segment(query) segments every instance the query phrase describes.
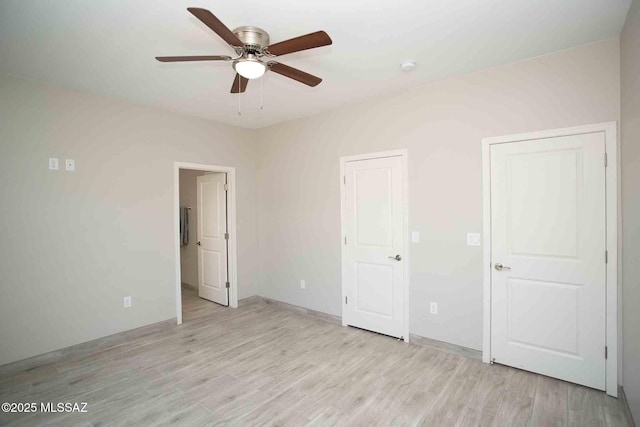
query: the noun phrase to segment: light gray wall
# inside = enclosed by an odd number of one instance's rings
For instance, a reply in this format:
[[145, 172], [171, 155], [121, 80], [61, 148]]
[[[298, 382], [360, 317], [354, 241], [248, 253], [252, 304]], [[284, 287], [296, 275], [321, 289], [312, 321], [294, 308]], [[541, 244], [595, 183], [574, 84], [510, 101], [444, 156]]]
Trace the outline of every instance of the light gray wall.
[[[31, 81], [0, 75], [0, 158], [1, 204], [0, 273], [0, 364], [9, 362], [152, 323], [176, 317], [175, 286], [173, 162], [178, 161], [237, 167], [238, 249], [239, 298], [255, 295], [257, 246], [255, 198], [256, 133], [130, 103], [82, 94]], [[46, 164], [49, 157], [72, 158], [76, 160], [76, 172], [49, 171]], [[133, 308], [123, 309], [122, 300], [127, 294], [133, 297]]]
[[[262, 131], [259, 147], [258, 192], [260, 246], [260, 295], [336, 315], [341, 313], [339, 157], [406, 147], [409, 153], [410, 229], [421, 232], [421, 243], [411, 245], [410, 333], [478, 349], [482, 346], [482, 248], [465, 246], [466, 232], [482, 232], [481, 138], [485, 137], [618, 120], [620, 104], [619, 77], [619, 39], [614, 39], [474, 74], [425, 85], [394, 95], [345, 106], [337, 110], [271, 127]], [[429, 301], [439, 302], [439, 315], [429, 315]], [[306, 279], [306, 290], [299, 289], [299, 279]]]
[[[255, 294], [258, 274], [261, 295], [333, 314], [340, 315], [340, 214], [338, 162], [340, 156], [399, 148], [409, 148], [410, 229], [421, 231], [422, 242], [411, 246], [411, 333], [479, 349], [482, 335], [482, 250], [465, 246], [465, 233], [482, 231], [480, 138], [620, 119], [619, 41], [615, 39], [416, 88], [411, 91], [354, 104], [316, 116], [278, 125], [257, 133], [132, 104], [77, 93], [0, 74], [0, 167], [3, 231], [0, 241], [0, 343], [0, 364], [151, 323], [175, 317], [173, 230], [173, 161], [236, 166], [238, 183], [239, 298]], [[78, 170], [73, 173], [47, 171], [47, 157], [75, 158]], [[439, 301], [440, 315], [428, 315], [428, 301]], [[121, 297], [132, 294], [134, 306], [124, 311]], [[307, 290], [299, 290], [299, 279], [307, 280]]]
[[640, 0], [634, 0], [628, 13], [621, 37], [621, 143], [623, 234], [623, 277], [623, 385], [636, 423], [640, 423], [640, 261], [640, 50]]
[[189, 240], [188, 244], [180, 247], [181, 265], [181, 281], [193, 287], [198, 288], [198, 255], [196, 243], [197, 239], [197, 177], [206, 174], [202, 171], [192, 170], [180, 170], [179, 177], [180, 183], [180, 206], [193, 208], [189, 211]]

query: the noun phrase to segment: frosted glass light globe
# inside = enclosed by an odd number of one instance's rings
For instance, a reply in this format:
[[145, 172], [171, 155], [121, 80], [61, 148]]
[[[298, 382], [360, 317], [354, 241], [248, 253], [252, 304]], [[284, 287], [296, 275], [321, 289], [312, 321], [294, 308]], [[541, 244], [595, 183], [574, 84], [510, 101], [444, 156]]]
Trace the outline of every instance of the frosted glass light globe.
[[244, 60], [240, 60], [234, 63], [234, 67], [235, 71], [243, 77], [250, 79], [254, 79], [259, 78], [265, 74], [266, 68], [265, 64], [258, 60], [252, 59], [248, 59]]

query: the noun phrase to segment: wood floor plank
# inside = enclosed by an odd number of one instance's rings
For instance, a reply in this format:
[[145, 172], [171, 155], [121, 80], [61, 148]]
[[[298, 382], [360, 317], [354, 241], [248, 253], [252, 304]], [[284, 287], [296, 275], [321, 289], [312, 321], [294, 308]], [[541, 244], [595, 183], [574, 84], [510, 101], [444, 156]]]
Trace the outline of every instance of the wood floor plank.
[[630, 425], [630, 424], [625, 414], [624, 402], [619, 398], [617, 399], [610, 396], [604, 396], [604, 413], [606, 425], [608, 427], [625, 427]]
[[605, 412], [604, 408], [605, 402], [605, 394], [599, 391], [571, 384], [568, 384], [568, 425], [571, 427], [596, 427], [605, 426]]
[[527, 426], [529, 423], [533, 409], [534, 398], [526, 395], [514, 392], [508, 392], [504, 395], [503, 395], [491, 425], [498, 427], [508, 427]]
[[458, 419], [457, 426], [470, 426], [474, 425], [487, 426], [491, 425], [498, 414], [498, 410], [506, 393], [506, 385], [509, 369], [502, 366], [494, 366], [483, 364], [478, 361], [475, 361], [470, 367], [478, 374], [476, 383], [471, 392], [461, 416]]
[[344, 425], [348, 417], [345, 413], [335, 408], [329, 406], [325, 408], [319, 415], [312, 419], [308, 426], [311, 427], [332, 427], [337, 426]]
[[533, 373], [517, 369], [508, 369], [507, 377], [505, 385], [506, 389], [510, 392], [533, 398], [535, 397], [539, 376]]
[[543, 376], [538, 376], [538, 378], [530, 427], [544, 427], [551, 426], [558, 427], [567, 425], [568, 417], [568, 384], [562, 381]]
[[608, 397], [604, 393], [504, 366], [483, 364], [477, 360], [431, 348], [407, 344], [385, 336], [353, 328], [342, 327], [319, 318], [258, 300], [237, 309], [226, 308], [197, 297], [195, 291], [183, 291], [184, 321], [182, 326], [146, 327], [141, 331], [125, 333], [84, 345], [83, 351], [63, 350], [50, 356], [0, 368], [0, 400], [11, 402], [88, 402], [88, 413], [0, 414], [0, 425], [33, 426], [53, 425], [70, 426], [223, 425], [360, 426], [628, 426], [621, 401]]

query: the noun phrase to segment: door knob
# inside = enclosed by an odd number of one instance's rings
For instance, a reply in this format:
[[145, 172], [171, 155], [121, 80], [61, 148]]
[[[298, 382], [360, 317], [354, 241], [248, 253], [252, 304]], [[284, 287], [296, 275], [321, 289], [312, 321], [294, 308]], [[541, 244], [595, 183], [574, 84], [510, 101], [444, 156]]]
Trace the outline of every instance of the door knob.
[[199, 240], [196, 244], [199, 246], [201, 246], [201, 242]]
[[387, 258], [392, 259], [398, 261], [402, 260], [401, 254], [400, 256], [399, 254], [395, 256], [390, 256]]
[[494, 266], [495, 269], [499, 271], [504, 270], [511, 270], [511, 267], [507, 266], [504, 266], [500, 263], [496, 263]]

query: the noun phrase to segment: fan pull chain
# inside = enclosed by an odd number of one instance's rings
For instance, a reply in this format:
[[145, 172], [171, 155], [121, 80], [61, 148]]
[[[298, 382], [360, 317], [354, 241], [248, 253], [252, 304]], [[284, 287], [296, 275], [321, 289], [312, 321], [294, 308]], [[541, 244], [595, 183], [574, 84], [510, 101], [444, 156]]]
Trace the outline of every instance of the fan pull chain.
[[260, 79], [260, 108], [262, 111], [264, 107], [263, 102], [263, 83], [264, 77], [263, 75]]
[[238, 78], [238, 116], [240, 116], [242, 115], [241, 110], [241, 94], [240, 90], [241, 84], [241, 78]]

